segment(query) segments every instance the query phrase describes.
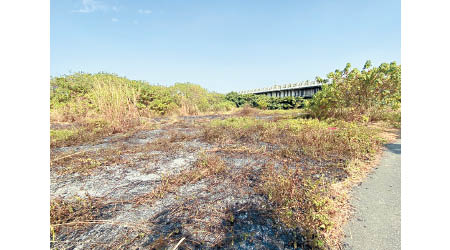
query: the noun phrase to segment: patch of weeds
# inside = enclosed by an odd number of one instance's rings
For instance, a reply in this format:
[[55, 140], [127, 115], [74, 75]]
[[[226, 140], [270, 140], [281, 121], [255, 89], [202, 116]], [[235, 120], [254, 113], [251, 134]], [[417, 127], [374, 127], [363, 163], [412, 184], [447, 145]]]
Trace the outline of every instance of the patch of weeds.
[[93, 151], [83, 151], [62, 155], [61, 154], [51, 155], [51, 166], [56, 173], [61, 174], [69, 174], [78, 173], [86, 175], [90, 173], [93, 170], [101, 166], [108, 166], [110, 165], [130, 162], [120, 156], [122, 153], [121, 148], [110, 148]]
[[179, 141], [178, 143], [177, 138], [171, 137], [162, 137], [164, 138], [159, 138], [156, 140], [152, 142], [150, 142], [144, 145], [136, 147], [133, 151], [134, 152], [157, 151], [169, 153], [170, 152], [175, 152], [180, 150], [183, 146]]
[[364, 162], [371, 160], [384, 141], [379, 136], [380, 130], [364, 124], [334, 120], [301, 119], [284, 117], [280, 119], [264, 120], [247, 117], [240, 117], [221, 120], [216, 120], [204, 125], [203, 134], [205, 140], [217, 143], [224, 149], [234, 148], [230, 145], [250, 145], [255, 146], [263, 143], [273, 149], [273, 156], [278, 160], [296, 166], [284, 167], [280, 170], [270, 166], [263, 171], [260, 192], [268, 197], [269, 201], [274, 205], [275, 214], [286, 226], [294, 228], [300, 226], [304, 229], [310, 245], [319, 248], [325, 248], [336, 245], [336, 241], [329, 235], [336, 230], [333, 217], [339, 205], [329, 186], [334, 182], [339, 182], [346, 178], [359, 174], [359, 169], [346, 166], [353, 161], [360, 161]]
[[307, 239], [312, 246], [320, 248], [324, 247], [326, 243], [325, 233], [330, 230], [333, 225], [330, 218], [335, 211], [332, 198], [329, 193], [327, 183], [321, 179], [316, 180], [312, 180], [309, 176], [305, 176], [299, 169], [288, 169], [286, 166], [278, 170], [271, 165], [263, 171], [260, 187], [260, 192], [267, 196], [268, 200], [274, 204], [274, 212], [287, 227], [294, 228], [300, 226], [306, 233]]
[[115, 132], [113, 128], [110, 127], [106, 121], [98, 120], [92, 120], [79, 124], [76, 128], [69, 130], [51, 130], [50, 137], [51, 141], [50, 148], [57, 147], [70, 146], [77, 145], [83, 143], [92, 143], [103, 137], [113, 134]]
[[242, 154], [246, 154], [246, 156], [252, 155], [256, 155], [259, 156], [266, 153], [268, 148], [264, 145], [260, 146], [255, 146], [251, 144], [241, 144], [239, 145], [230, 145], [219, 148], [214, 149], [211, 151], [220, 151], [220, 152], [233, 154], [237, 153]]
[[169, 133], [169, 137], [168, 141], [172, 143], [175, 142], [191, 141], [197, 138], [198, 136], [195, 134], [189, 134], [176, 130], [170, 130]]
[[204, 126], [203, 131], [203, 137], [206, 141], [218, 143], [222, 145], [238, 142], [236, 141], [251, 143], [265, 142], [283, 147], [287, 146], [283, 156], [303, 155], [318, 160], [342, 159], [355, 158], [364, 158], [375, 153], [381, 143], [377, 135], [378, 131], [372, 128], [354, 123], [338, 121], [322, 121], [310, 119], [285, 119], [274, 121], [264, 121], [252, 118], [243, 117], [239, 118], [233, 118], [212, 121]]
[[254, 116], [258, 115], [261, 111], [262, 110], [258, 109], [252, 107], [248, 105], [245, 105], [244, 107], [237, 109], [238, 110], [234, 112], [233, 115], [238, 116]]
[[311, 157], [316, 160], [342, 160], [355, 158], [360, 159], [369, 159], [379, 148], [382, 142], [377, 135], [379, 131], [365, 126], [354, 123], [342, 122], [327, 122], [315, 120], [306, 120], [300, 119], [298, 120], [289, 120], [280, 122], [278, 127], [287, 129], [284, 133], [291, 140], [285, 140], [288, 146], [294, 150], [299, 149], [300, 153], [306, 156]]
[[[133, 167], [138, 163], [144, 161], [150, 161], [154, 163], [157, 161], [157, 155], [151, 153], [155, 151], [169, 153], [174, 153], [183, 148], [183, 144], [177, 141], [189, 140], [186, 138], [191, 138], [192, 136], [179, 133], [174, 133], [167, 137], [162, 137], [150, 142], [141, 145], [131, 146], [124, 143], [93, 151], [83, 151], [65, 154], [51, 152], [51, 165], [58, 174], [71, 174], [75, 173], [88, 174], [93, 170], [101, 166], [108, 166], [121, 164], [125, 164], [129, 167]], [[129, 135], [121, 139], [130, 137], [132, 135]]]
[[395, 111], [393, 111], [385, 114], [386, 118], [385, 118], [393, 128], [400, 129], [401, 127], [401, 111], [399, 110]]
[[244, 117], [239, 117], [237, 118], [230, 118], [223, 120], [214, 120], [209, 123], [205, 124], [203, 128], [203, 138], [210, 142], [217, 142], [221, 144], [228, 144], [236, 140], [248, 142], [257, 142], [262, 131], [263, 133], [266, 129], [267, 123], [263, 121], [252, 118]]
[[94, 169], [102, 165], [102, 162], [95, 158], [96, 152], [78, 152], [80, 153], [75, 153], [63, 156], [56, 156], [51, 159], [51, 166], [54, 166], [53, 170], [60, 174], [69, 174], [76, 173], [87, 174]]
[[262, 115], [274, 115], [291, 116], [296, 116], [305, 112], [301, 109], [290, 109], [282, 110], [284, 109], [279, 109], [277, 110], [261, 110], [260, 113]]
[[105, 206], [105, 205], [100, 199], [92, 197], [88, 195], [84, 198], [76, 196], [69, 200], [64, 200], [60, 198], [56, 198], [51, 200], [50, 207], [50, 212], [51, 234], [53, 241], [62, 226], [68, 226], [74, 228], [81, 228], [87, 226], [91, 221], [99, 218], [101, 214], [101, 208]]
[[51, 146], [54, 146], [59, 145], [66, 141], [69, 141], [79, 133], [79, 130], [77, 129], [63, 129], [59, 130], [50, 130]]

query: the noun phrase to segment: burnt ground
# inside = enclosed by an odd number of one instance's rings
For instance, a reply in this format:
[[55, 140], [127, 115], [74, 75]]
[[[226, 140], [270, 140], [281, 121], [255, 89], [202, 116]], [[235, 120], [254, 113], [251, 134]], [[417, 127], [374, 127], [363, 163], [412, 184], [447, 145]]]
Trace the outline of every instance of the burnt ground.
[[[165, 119], [153, 120], [159, 125], [151, 130], [142, 130], [130, 135], [115, 135], [101, 140], [96, 143], [51, 149], [51, 181], [50, 194], [52, 200], [57, 199], [69, 201], [90, 197], [101, 201], [95, 205], [94, 219], [87, 221], [76, 221], [55, 225], [56, 234], [51, 236], [51, 248], [62, 249], [172, 249], [183, 237], [184, 240], [177, 249], [311, 249], [306, 244], [301, 229], [292, 229], [284, 227], [273, 215], [271, 205], [265, 197], [257, 189], [262, 169], [267, 164], [280, 164], [268, 154], [254, 152], [250, 150], [225, 150], [217, 145], [205, 141], [202, 137], [201, 124], [212, 119], [224, 119], [226, 116], [210, 116], [206, 117], [183, 117], [176, 121]], [[226, 171], [189, 181], [179, 181], [194, 170], [201, 155], [213, 155], [222, 159], [226, 167]], [[164, 183], [173, 183], [169, 189], [159, 195], [154, 195]]]

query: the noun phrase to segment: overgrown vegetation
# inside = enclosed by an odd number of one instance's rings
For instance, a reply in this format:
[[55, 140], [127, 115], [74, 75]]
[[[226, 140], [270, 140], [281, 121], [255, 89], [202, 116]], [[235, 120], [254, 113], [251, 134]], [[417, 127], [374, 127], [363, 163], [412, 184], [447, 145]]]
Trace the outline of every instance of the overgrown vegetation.
[[51, 111], [55, 112], [54, 118], [69, 121], [77, 120], [93, 115], [97, 118], [101, 117], [108, 121], [115, 122], [122, 122], [136, 116], [143, 115], [147, 116], [156, 115], [162, 115], [172, 113], [177, 113], [190, 115], [202, 112], [219, 111], [225, 111], [230, 110], [233, 106], [225, 100], [223, 95], [207, 91], [198, 85], [189, 83], [176, 83], [170, 87], [155, 85], [151, 85], [143, 81], [138, 81], [132, 80], [112, 74], [104, 73], [93, 74], [81, 73], [74, 73], [76, 74], [52, 78], [51, 81]]
[[65, 129], [50, 129], [51, 142], [50, 143], [51, 147], [68, 146], [88, 142], [94, 142], [98, 139], [111, 134], [117, 131], [115, 128], [103, 120], [90, 120], [85, 120], [81, 125], [75, 126], [71, 126]]
[[[332, 118], [337, 118], [347, 120], [372, 121], [390, 119], [394, 122], [400, 119], [399, 114], [399, 110], [401, 105], [401, 67], [394, 62], [389, 64], [384, 63], [377, 67], [372, 67], [371, 62], [367, 61], [361, 71], [357, 68], [351, 69], [351, 65], [349, 62], [343, 70], [337, 70], [328, 74], [328, 79], [317, 79], [323, 82], [328, 82], [331, 84], [324, 84], [321, 91], [315, 94], [312, 100], [307, 102], [307, 107], [312, 115], [321, 119]], [[393, 117], [388, 116], [392, 113], [398, 114]]]
[[330, 191], [330, 186], [334, 183], [361, 173], [357, 171], [349, 171], [349, 164], [355, 161], [368, 161], [372, 159], [384, 140], [378, 135], [379, 131], [355, 122], [347, 122], [338, 120], [296, 119], [291, 118], [267, 121], [259, 119], [246, 117], [212, 121], [204, 130], [205, 140], [218, 143], [224, 147], [229, 147], [236, 142], [251, 145], [259, 145], [264, 142], [271, 147], [265, 152], [271, 152], [272, 158], [285, 163], [280, 167], [276, 167], [272, 164], [265, 167], [261, 176], [260, 190], [274, 205], [276, 214], [286, 226], [303, 228], [311, 244], [316, 247], [322, 247], [337, 244], [326, 236], [334, 230], [333, 219], [340, 205]]
[[[328, 74], [328, 79], [318, 81], [330, 82], [309, 101], [293, 97], [277, 98], [260, 95], [241, 95], [234, 92], [225, 95], [209, 92], [198, 85], [187, 83], [177, 83], [170, 87], [150, 85], [141, 81], [135, 81], [107, 73], [91, 74], [76, 74], [51, 79], [51, 121], [59, 124], [51, 130], [51, 147], [60, 147], [89, 142], [98, 143], [100, 139], [115, 133], [123, 133], [109, 138], [106, 147], [87, 147], [79, 151], [51, 150], [51, 172], [59, 177], [70, 177], [83, 178], [102, 171], [102, 167], [115, 166], [142, 171], [132, 173], [138, 176], [152, 174], [158, 181], [144, 184], [153, 185], [151, 191], [130, 195], [124, 203], [152, 205], [170, 194], [175, 194], [175, 200], [166, 198], [166, 202], [177, 202], [180, 187], [189, 185], [193, 186], [202, 180], [208, 183], [207, 191], [220, 183], [234, 183], [234, 188], [251, 198], [257, 196], [268, 205], [268, 211], [289, 229], [299, 229], [306, 236], [308, 245], [318, 249], [335, 248], [339, 245], [340, 219], [347, 201], [346, 193], [354, 182], [362, 178], [384, 142], [381, 131], [382, 126], [400, 127], [401, 116], [400, 79], [400, 67], [394, 63], [372, 67], [368, 61], [361, 72], [348, 64], [344, 70]], [[102, 200], [87, 196], [87, 198], [74, 197], [70, 199], [54, 198], [51, 202], [51, 236], [55, 238], [62, 225], [75, 225], [80, 228], [102, 217], [100, 209], [106, 206]], [[177, 164], [173, 172], [154, 172], [166, 163], [163, 159], [183, 158], [186, 153], [195, 154], [195, 158], [186, 162], [181, 170]], [[189, 225], [197, 221], [198, 210], [188, 211], [197, 204], [210, 201], [203, 199], [186, 208], [176, 216], [187, 216]], [[179, 116], [229, 111], [233, 109], [237, 110], [226, 115], [204, 117], [200, 119]], [[166, 116], [152, 120], [159, 131], [148, 133], [149, 127], [142, 122], [156, 116]], [[170, 232], [150, 244], [165, 244], [172, 241]], [[214, 211], [214, 216], [221, 215], [222, 208], [208, 203], [205, 209]], [[133, 241], [117, 244], [131, 247], [133, 242], [144, 237], [140, 232]], [[249, 159], [254, 156], [265, 163], [251, 160], [249, 164], [243, 163], [242, 158]], [[150, 235], [154, 234], [147, 224], [143, 232]], [[126, 172], [122, 172], [118, 179], [126, 178]], [[379, 126], [374, 121], [389, 121]], [[185, 223], [177, 217], [175, 223]], [[177, 205], [175, 209], [181, 210], [182, 205]], [[189, 202], [196, 199], [190, 196]]]
[[283, 109], [285, 110], [289, 109], [293, 109], [302, 107], [303, 103], [303, 99], [300, 97], [290, 97], [292, 96], [285, 97], [271, 97], [263, 95], [247, 94], [239, 94], [235, 92], [230, 92], [224, 97], [228, 100], [234, 103], [238, 107], [242, 107], [246, 105], [256, 108], [262, 109], [275, 110]]
[[286, 110], [306, 107], [306, 111], [314, 117], [321, 119], [334, 118], [350, 121], [358, 120], [364, 122], [384, 120], [390, 122], [394, 127], [399, 127], [400, 123], [401, 115], [400, 109], [401, 105], [401, 66], [393, 62], [389, 64], [383, 63], [377, 67], [372, 66], [371, 61], [367, 61], [362, 70], [355, 68], [351, 69], [351, 64], [347, 63], [346, 67], [342, 70], [337, 70], [328, 74], [326, 79], [317, 76], [316, 81], [323, 83], [322, 90], [315, 94], [311, 100], [304, 100], [300, 97], [271, 97], [263, 95], [247, 94], [239, 94], [235, 92], [228, 93], [225, 98], [233, 103], [238, 107], [249, 106], [255, 108], [273, 110], [282, 109]]
[[232, 118], [222, 120], [215, 120], [204, 130], [204, 134], [207, 139], [215, 141], [225, 145], [234, 141], [238, 140], [250, 143], [265, 142], [278, 144], [282, 147], [289, 147], [297, 153], [320, 160], [336, 159], [356, 157], [357, 158], [365, 157], [369, 154], [375, 153], [372, 149], [377, 143], [376, 131], [365, 126], [356, 123], [352, 123], [341, 121], [320, 121], [316, 119], [284, 119], [274, 122], [268, 122], [264, 120], [246, 117]]
[[331, 216], [336, 213], [337, 208], [329, 192], [327, 183], [320, 179], [314, 180], [310, 177], [305, 176], [300, 169], [289, 169], [285, 167], [281, 170], [277, 170], [271, 165], [263, 172], [262, 179], [261, 190], [275, 206], [275, 213], [286, 226], [293, 228], [301, 227], [305, 230], [306, 236], [311, 245], [315, 247], [321, 248], [325, 246], [327, 240], [322, 236], [333, 227]]
[[187, 83], [177, 83], [170, 87], [150, 85], [145, 82], [132, 80], [112, 74], [102, 73], [95, 74], [77, 73], [76, 74], [57, 77], [51, 79], [51, 99], [50, 104], [51, 122], [67, 122], [78, 125], [71, 130], [52, 132], [52, 145], [57, 145], [65, 141], [78, 141], [83, 142], [92, 139], [97, 135], [98, 137], [118, 132], [128, 131], [142, 124], [142, 118], [169, 114], [188, 115], [193, 115], [210, 112], [229, 111], [235, 106], [222, 95], [207, 91], [198, 85]]

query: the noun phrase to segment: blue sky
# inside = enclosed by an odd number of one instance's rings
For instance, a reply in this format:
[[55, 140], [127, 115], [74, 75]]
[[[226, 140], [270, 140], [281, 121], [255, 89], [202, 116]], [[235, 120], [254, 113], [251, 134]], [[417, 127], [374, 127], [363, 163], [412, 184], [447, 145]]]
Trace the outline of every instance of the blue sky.
[[144, 80], [152, 84], [170, 85], [176, 82], [190, 82], [199, 84], [210, 90], [223, 93], [314, 79], [316, 75], [323, 76], [337, 68], [342, 69], [348, 61], [355, 67], [361, 67], [368, 58], [376, 65], [383, 62], [400, 61], [401, 32], [400, 0], [363, 1], [359, 0], [324, 1], [320, 0], [276, 1], [216, 1], [212, 0], [198, 1], [168, 0], [164, 1], [86, 0], [52, 0], [51, 5], [51, 76], [57, 76], [81, 71], [92, 73], [103, 71], [117, 74], [131, 79]]

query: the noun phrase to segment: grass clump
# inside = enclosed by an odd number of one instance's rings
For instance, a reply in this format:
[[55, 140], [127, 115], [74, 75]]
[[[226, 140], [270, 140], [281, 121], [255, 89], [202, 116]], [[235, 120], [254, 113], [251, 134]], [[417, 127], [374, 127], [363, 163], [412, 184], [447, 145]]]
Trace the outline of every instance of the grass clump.
[[[99, 160], [98, 152], [79, 152], [63, 156], [57, 157], [52, 157], [51, 162], [51, 166], [55, 168], [54, 171], [60, 174], [66, 174], [79, 173], [85, 175], [89, 174], [92, 170], [105, 164], [106, 160]], [[105, 149], [100, 152], [105, 152]]]
[[55, 225], [53, 226], [74, 222], [80, 222], [87, 221], [95, 219], [100, 212], [99, 207], [101, 207], [101, 201], [88, 195], [85, 199], [78, 196], [75, 196], [68, 200], [64, 200], [60, 198], [56, 198], [51, 201], [50, 208], [50, 213], [51, 225]]
[[68, 129], [55, 129], [50, 131], [50, 137], [51, 141], [50, 146], [53, 147], [70, 146], [82, 143], [89, 142], [94, 142], [100, 138], [110, 135], [117, 132], [112, 126], [105, 121], [101, 120], [87, 120]]
[[233, 103], [225, 99], [225, 96], [221, 94], [210, 92], [198, 85], [190, 83], [175, 83], [174, 86], [170, 87], [171, 90], [177, 98], [178, 113], [182, 115], [199, 115], [197, 114], [212, 112], [229, 111], [234, 108]]
[[229, 144], [238, 140], [246, 142], [256, 142], [260, 137], [260, 133], [264, 131], [268, 124], [263, 121], [252, 118], [246, 117], [235, 117], [222, 120], [214, 120], [204, 126], [203, 131], [203, 135], [205, 139], [211, 142], [218, 142], [222, 144]]
[[50, 216], [51, 236], [54, 242], [57, 232], [59, 232], [61, 227], [65, 226], [69, 226], [73, 228], [79, 228], [87, 226], [89, 222], [90, 222], [100, 217], [101, 213], [101, 209], [104, 205], [101, 200], [88, 195], [84, 198], [75, 196], [68, 200], [66, 200], [59, 198], [52, 199], [50, 203]]
[[[355, 158], [367, 160], [370, 156], [374, 154], [382, 143], [382, 139], [378, 135], [379, 131], [354, 122], [336, 121], [321, 121], [314, 119], [292, 119], [288, 120], [281, 120], [276, 127], [279, 138], [287, 142], [285, 145], [290, 149], [294, 150], [297, 154], [307, 156], [317, 160], [343, 160]], [[266, 140], [273, 140], [274, 138], [270, 136]]]
[[246, 105], [236, 111], [235, 113], [234, 111], [234, 115], [241, 116], [251, 116], [258, 115], [260, 112], [261, 111], [248, 105]]
[[321, 179], [314, 180], [306, 175], [298, 169], [289, 169], [285, 167], [280, 170], [276, 170], [272, 164], [263, 171], [260, 187], [260, 191], [267, 196], [269, 201], [273, 203], [275, 208], [274, 212], [284, 225], [291, 228], [302, 228], [305, 232], [306, 239], [311, 246], [320, 248], [325, 246], [325, 240], [323, 235], [327, 233], [333, 225], [330, 217], [335, 213], [333, 201], [328, 189], [328, 185]]
[[79, 133], [78, 132], [76, 129], [64, 129], [60, 130], [50, 130], [51, 141], [51, 145], [54, 145], [60, 143], [60, 142], [69, 141], [75, 136]]

